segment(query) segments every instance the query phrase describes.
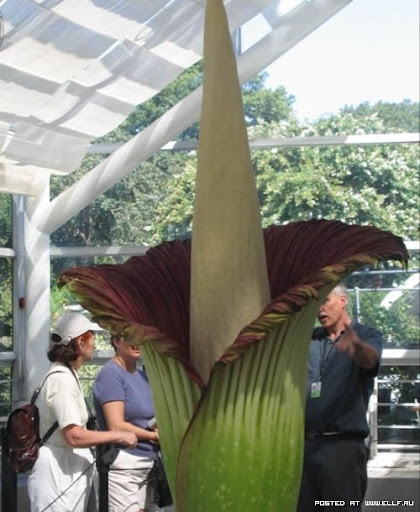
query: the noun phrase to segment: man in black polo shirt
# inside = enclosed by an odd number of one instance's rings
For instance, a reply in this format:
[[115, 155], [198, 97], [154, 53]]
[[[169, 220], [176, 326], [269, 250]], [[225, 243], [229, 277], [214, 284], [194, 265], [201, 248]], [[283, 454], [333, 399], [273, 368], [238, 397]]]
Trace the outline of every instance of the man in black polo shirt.
[[367, 451], [364, 440], [369, 433], [366, 415], [369, 398], [373, 389], [374, 379], [378, 371], [383, 342], [381, 334], [374, 329], [369, 328], [351, 320], [346, 309], [348, 302], [347, 291], [344, 285], [338, 285], [329, 295], [319, 309], [318, 316], [321, 327], [314, 330], [310, 345], [305, 422], [305, 454], [298, 512], [317, 512], [334, 509], [333, 501], [341, 512], [361, 510], [367, 485]]

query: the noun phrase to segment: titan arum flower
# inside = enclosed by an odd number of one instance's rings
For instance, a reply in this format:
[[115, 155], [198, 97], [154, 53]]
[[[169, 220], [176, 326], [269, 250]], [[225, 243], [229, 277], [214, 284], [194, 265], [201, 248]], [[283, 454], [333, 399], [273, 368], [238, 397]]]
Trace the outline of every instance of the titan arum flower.
[[166, 242], [123, 264], [68, 269], [61, 277], [61, 283], [67, 285], [101, 325], [115, 333], [123, 333], [134, 343], [140, 345], [151, 382], [164, 457], [171, 489], [178, 512], [251, 511], [291, 512], [295, 509], [300, 481], [303, 447], [304, 396], [308, 347], [319, 304], [336, 284], [356, 268], [385, 259], [406, 261], [407, 253], [401, 239], [372, 227], [349, 226], [337, 221], [298, 222], [262, 230], [256, 189], [251, 166], [238, 79], [223, 2], [219, 0], [207, 0], [204, 61], [205, 71], [196, 192], [192, 240]]

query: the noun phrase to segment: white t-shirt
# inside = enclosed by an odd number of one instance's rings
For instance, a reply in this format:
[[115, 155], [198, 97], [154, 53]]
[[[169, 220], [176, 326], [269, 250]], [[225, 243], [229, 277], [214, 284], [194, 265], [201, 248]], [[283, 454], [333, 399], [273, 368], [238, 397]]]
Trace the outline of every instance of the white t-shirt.
[[52, 364], [47, 374], [51, 374], [46, 380], [36, 401], [40, 416], [40, 433], [41, 439], [56, 420], [60, 426], [48, 440], [46, 444], [51, 444], [57, 446], [68, 446], [61, 433], [62, 429], [72, 424], [85, 427], [88, 420], [88, 413], [83, 393], [80, 386], [76, 373], [73, 374], [71, 370], [63, 364], [57, 362]]
[[48, 377], [36, 401], [40, 414], [40, 434], [41, 438], [57, 419], [59, 426], [44, 446], [40, 448], [38, 459], [28, 477], [28, 491], [32, 512], [40, 512], [47, 508], [49, 512], [61, 512], [66, 511], [85, 512], [94, 473], [94, 456], [90, 448], [73, 448], [67, 444], [62, 435], [61, 430], [69, 425], [77, 425], [85, 428], [88, 418], [88, 413], [83, 394], [78, 380], [68, 367], [60, 363], [53, 363], [48, 373], [59, 372], [53, 374]]

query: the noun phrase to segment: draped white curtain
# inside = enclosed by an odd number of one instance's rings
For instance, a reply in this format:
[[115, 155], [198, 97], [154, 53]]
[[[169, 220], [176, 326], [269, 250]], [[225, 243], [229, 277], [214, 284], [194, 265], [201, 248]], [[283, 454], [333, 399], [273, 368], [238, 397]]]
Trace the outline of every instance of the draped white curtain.
[[[91, 141], [113, 130], [139, 105], [161, 90], [183, 71], [201, 58], [205, 0], [0, 0], [0, 11], [3, 22], [3, 36], [0, 48], [0, 191], [20, 194], [37, 195], [43, 182], [51, 173], [68, 174], [77, 168]], [[285, 39], [293, 40], [294, 17], [302, 24], [302, 11], [307, 10], [309, 17], [325, 13], [325, 18], [330, 17], [331, 3], [337, 11], [352, 0], [225, 0], [232, 31], [258, 15], [264, 19], [264, 25], [268, 33], [283, 24], [286, 28]], [[269, 48], [273, 60], [284, 51], [284, 44]], [[252, 70], [262, 71], [257, 61]], [[297, 33], [301, 33], [303, 28], [296, 25]]]

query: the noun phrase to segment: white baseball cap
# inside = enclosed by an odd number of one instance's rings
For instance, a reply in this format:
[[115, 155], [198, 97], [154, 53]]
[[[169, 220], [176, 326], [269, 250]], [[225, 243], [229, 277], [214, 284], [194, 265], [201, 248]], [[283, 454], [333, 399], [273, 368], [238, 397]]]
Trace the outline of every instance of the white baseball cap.
[[66, 345], [75, 338], [89, 331], [99, 331], [103, 330], [98, 324], [94, 323], [82, 314], [77, 312], [73, 312], [69, 313], [66, 313], [59, 318], [54, 328], [52, 329], [51, 334], [57, 336], [61, 339], [54, 343]]

